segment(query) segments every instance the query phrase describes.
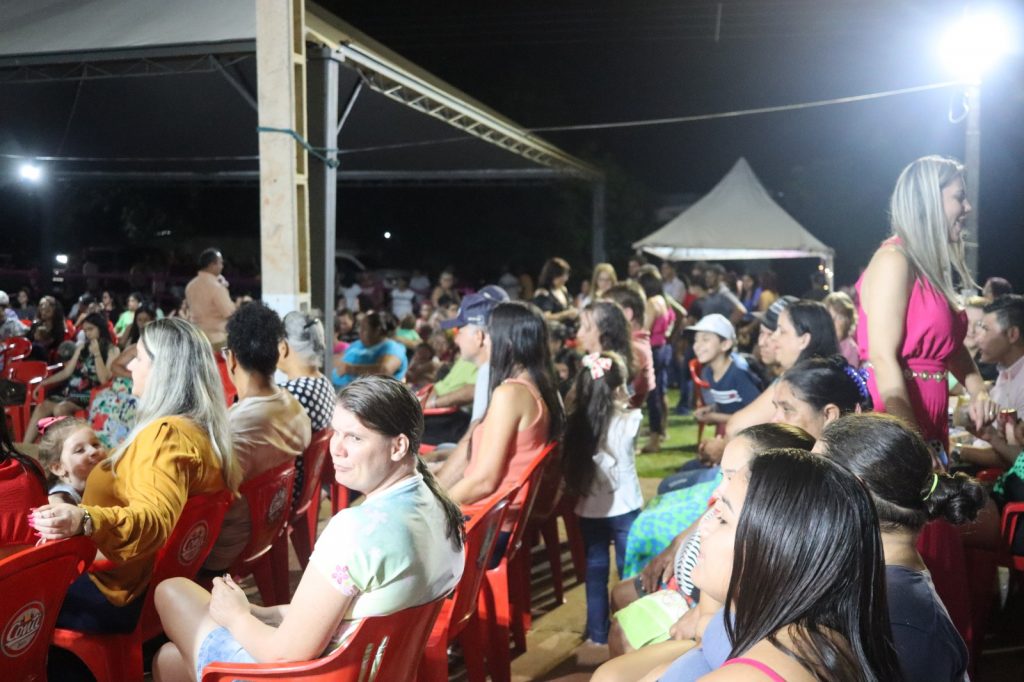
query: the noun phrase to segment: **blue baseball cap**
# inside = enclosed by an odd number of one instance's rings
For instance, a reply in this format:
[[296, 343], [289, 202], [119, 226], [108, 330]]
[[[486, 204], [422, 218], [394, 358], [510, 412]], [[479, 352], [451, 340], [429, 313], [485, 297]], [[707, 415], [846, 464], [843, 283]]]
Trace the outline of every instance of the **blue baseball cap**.
[[462, 301], [457, 314], [454, 318], [440, 322], [440, 327], [445, 330], [470, 325], [486, 328], [491, 313], [498, 304], [511, 300], [506, 291], [500, 287], [493, 285], [487, 285], [478, 292], [466, 296]]

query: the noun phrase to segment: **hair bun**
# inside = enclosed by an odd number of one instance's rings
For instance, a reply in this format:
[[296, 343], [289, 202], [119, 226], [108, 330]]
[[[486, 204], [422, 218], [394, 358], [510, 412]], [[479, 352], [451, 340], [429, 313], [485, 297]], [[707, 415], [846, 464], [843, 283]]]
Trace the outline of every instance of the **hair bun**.
[[934, 478], [929, 478], [927, 486], [922, 492], [925, 507], [930, 519], [943, 518], [955, 525], [960, 525], [974, 521], [987, 501], [988, 493], [977, 481], [963, 473], [950, 474], [933, 474]]

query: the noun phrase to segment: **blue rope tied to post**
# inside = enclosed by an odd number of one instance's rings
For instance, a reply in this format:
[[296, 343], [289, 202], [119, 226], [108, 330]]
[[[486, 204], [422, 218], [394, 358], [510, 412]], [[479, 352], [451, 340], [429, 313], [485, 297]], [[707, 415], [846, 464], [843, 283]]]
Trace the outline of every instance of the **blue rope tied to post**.
[[261, 133], [271, 133], [286, 134], [290, 136], [306, 149], [306, 151], [321, 161], [330, 168], [338, 168], [340, 165], [340, 160], [328, 158], [324, 153], [337, 153], [341, 151], [336, 148], [315, 148], [303, 137], [294, 130], [289, 128], [282, 128], [263, 126], [258, 126], [257, 131]]

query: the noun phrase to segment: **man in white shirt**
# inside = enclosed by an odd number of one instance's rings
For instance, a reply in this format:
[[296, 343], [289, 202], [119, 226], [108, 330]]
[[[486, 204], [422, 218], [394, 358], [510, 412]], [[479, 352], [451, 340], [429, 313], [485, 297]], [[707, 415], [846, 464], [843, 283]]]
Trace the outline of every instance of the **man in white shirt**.
[[990, 395], [1003, 409], [1016, 409], [1019, 414], [1024, 414], [1024, 297], [1017, 295], [1003, 295], [985, 306], [983, 316], [974, 333], [982, 362], [995, 363], [1000, 371]]
[[185, 297], [188, 303], [190, 320], [206, 334], [216, 351], [223, 346], [226, 336], [227, 319], [235, 312], [235, 305], [231, 298], [226, 281], [222, 275], [224, 265], [221, 253], [216, 249], [211, 248], [204, 251], [199, 258], [199, 272], [186, 286]]
[[681, 303], [685, 298], [687, 290], [686, 284], [677, 276], [677, 272], [672, 262], [666, 260], [661, 265], [661, 271], [663, 282], [663, 290], [666, 295], [670, 296], [676, 301]]
[[[1024, 297], [1017, 295], [1004, 295], [983, 307], [983, 316], [975, 329], [975, 338], [982, 362], [997, 364], [999, 373], [991, 392], [991, 398], [1003, 409], [1017, 410], [1018, 415], [1024, 413]], [[984, 445], [978, 440], [974, 445], [951, 448], [955, 457], [984, 468], [994, 467], [1007, 468], [1014, 464], [1021, 447], [1008, 444], [1003, 423], [998, 419], [994, 424], [984, 429], [977, 435], [989, 444]]]

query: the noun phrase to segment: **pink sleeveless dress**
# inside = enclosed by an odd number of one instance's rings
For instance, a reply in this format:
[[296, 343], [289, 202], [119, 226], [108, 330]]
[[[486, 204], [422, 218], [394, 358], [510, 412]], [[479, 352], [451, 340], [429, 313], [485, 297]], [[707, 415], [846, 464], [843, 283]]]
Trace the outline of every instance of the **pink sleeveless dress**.
[[[952, 310], [944, 296], [923, 278], [917, 277], [913, 285], [906, 314], [904, 339], [900, 355], [908, 394], [922, 437], [927, 441], [938, 441], [945, 449], [948, 439], [948, 387], [946, 373], [948, 359], [962, 346], [967, 329], [967, 321], [965, 312]], [[867, 362], [869, 357], [868, 331], [872, 322], [858, 302], [858, 315], [857, 342], [862, 362]], [[884, 403], [878, 392], [874, 372], [869, 368], [868, 386], [876, 411], [885, 411]], [[891, 238], [882, 245], [899, 245], [899, 238]], [[863, 275], [855, 285], [860, 299]], [[908, 377], [910, 371], [915, 375]]]
[[[495, 493], [481, 501], [463, 506], [465, 511], [472, 515], [472, 510], [497, 495], [506, 493], [519, 482], [528, 465], [537, 457], [547, 444], [550, 419], [550, 413], [537, 389], [532, 383], [518, 379], [506, 379], [503, 384], [514, 383], [524, 386], [529, 390], [537, 405], [537, 416], [528, 427], [518, 432], [514, 440], [509, 443], [503, 467], [502, 479]], [[471, 440], [471, 456], [464, 475], [468, 475], [479, 465], [479, 451], [482, 440], [484, 419], [474, 430]]]

